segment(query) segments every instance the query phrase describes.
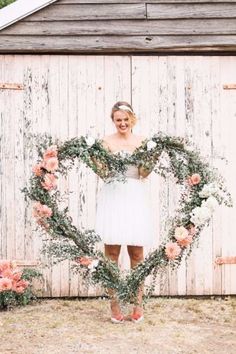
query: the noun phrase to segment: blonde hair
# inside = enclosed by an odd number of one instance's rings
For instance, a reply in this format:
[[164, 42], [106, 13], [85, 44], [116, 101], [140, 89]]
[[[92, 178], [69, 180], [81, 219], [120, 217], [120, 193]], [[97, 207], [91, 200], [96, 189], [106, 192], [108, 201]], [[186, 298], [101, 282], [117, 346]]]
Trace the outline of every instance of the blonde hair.
[[[132, 107], [128, 102], [124, 101], [119, 101], [115, 103], [112, 108], [111, 115], [112, 121], [114, 118], [114, 113], [121, 110], [126, 112], [126, 113], [130, 119], [132, 126], [134, 126], [137, 122], [137, 118], [134, 112]], [[124, 108], [127, 107], [127, 110]]]

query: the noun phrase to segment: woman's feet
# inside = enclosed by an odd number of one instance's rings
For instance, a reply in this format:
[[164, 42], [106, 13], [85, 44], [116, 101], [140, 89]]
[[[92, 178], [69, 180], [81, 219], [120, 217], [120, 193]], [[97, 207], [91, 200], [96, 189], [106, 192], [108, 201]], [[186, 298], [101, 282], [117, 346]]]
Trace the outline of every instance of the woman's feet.
[[140, 306], [135, 306], [133, 310], [133, 315], [132, 313], [131, 318], [132, 322], [137, 323], [139, 323], [144, 320], [143, 312], [143, 308]]
[[144, 320], [143, 310], [142, 306], [136, 306], [133, 308], [133, 312], [131, 315], [125, 316], [122, 313], [119, 305], [116, 300], [112, 300], [111, 303], [111, 322], [116, 324], [123, 323], [125, 319], [126, 320], [130, 320], [134, 323], [139, 323]]
[[113, 323], [120, 324], [118, 323], [123, 323], [124, 321], [124, 316], [121, 312], [120, 306], [119, 305], [116, 300], [112, 300], [111, 303], [111, 322]]
[[124, 322], [124, 318], [123, 314], [120, 314], [114, 317], [112, 315], [111, 320], [111, 322], [116, 324], [123, 323]]

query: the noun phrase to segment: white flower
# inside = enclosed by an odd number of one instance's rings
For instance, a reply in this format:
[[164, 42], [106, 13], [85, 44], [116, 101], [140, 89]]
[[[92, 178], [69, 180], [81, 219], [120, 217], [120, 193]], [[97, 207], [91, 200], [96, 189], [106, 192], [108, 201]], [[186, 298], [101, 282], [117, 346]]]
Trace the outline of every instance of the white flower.
[[199, 196], [202, 198], [207, 198], [213, 195], [216, 195], [219, 191], [219, 189], [215, 182], [214, 184], [212, 181], [212, 183], [206, 184], [204, 185], [202, 189], [199, 193]]
[[191, 217], [191, 221], [195, 226], [199, 226], [204, 224], [210, 219], [211, 215], [211, 211], [208, 207], [202, 206], [201, 207], [197, 207], [193, 209], [190, 215]]
[[152, 140], [149, 140], [147, 143], [147, 151], [149, 151], [156, 147], [157, 144], [155, 144], [157, 143]]
[[124, 158], [128, 157], [129, 153], [123, 150], [121, 150], [117, 153], [119, 154], [121, 158]]
[[85, 140], [88, 146], [91, 147], [95, 142], [95, 138], [91, 136], [87, 136], [86, 138], [85, 136]]
[[170, 165], [170, 159], [168, 153], [167, 153], [163, 151], [160, 156], [159, 158], [159, 162], [158, 160], [160, 167], [164, 168], [168, 168]]
[[92, 260], [91, 264], [88, 266], [88, 270], [89, 268], [91, 272], [95, 272], [97, 267], [99, 263], [99, 260], [95, 259], [93, 260]]
[[219, 204], [217, 200], [214, 196], [210, 196], [207, 200], [202, 203], [202, 206], [206, 207], [210, 209], [211, 213], [213, 213]]
[[186, 236], [187, 238], [189, 233], [188, 231], [185, 227], [181, 226], [180, 227], [176, 227], [175, 232], [175, 237], [177, 240], [181, 240], [186, 238]]

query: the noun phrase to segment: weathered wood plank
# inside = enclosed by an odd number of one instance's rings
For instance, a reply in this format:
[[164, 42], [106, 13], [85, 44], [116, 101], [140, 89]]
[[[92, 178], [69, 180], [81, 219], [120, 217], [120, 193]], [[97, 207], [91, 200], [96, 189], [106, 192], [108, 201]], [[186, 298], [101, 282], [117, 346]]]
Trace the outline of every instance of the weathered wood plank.
[[[220, 107], [219, 122], [213, 122], [213, 138], [216, 154], [216, 158], [218, 154], [217, 164], [223, 173], [234, 202], [234, 207], [225, 213], [220, 210], [216, 217], [221, 213], [221, 230], [223, 230], [220, 235], [222, 241], [221, 246], [221, 254], [217, 253], [215, 255], [227, 256], [236, 255], [236, 241], [234, 233], [235, 207], [236, 194], [234, 173], [231, 169], [235, 170], [236, 163], [235, 148], [235, 137], [236, 121], [235, 117], [236, 107], [236, 91], [232, 90], [224, 90], [221, 85], [226, 83], [231, 84], [236, 83], [235, 57], [229, 57], [227, 58], [223, 58], [220, 62]], [[227, 264], [227, 265], [222, 266], [222, 292], [225, 294], [236, 293], [236, 285], [235, 266]], [[222, 161], [221, 156], [225, 157], [227, 159]], [[229, 120], [231, 124], [226, 124]]]
[[[1, 217], [2, 221], [2, 236], [3, 234], [2, 247], [3, 257], [6, 259], [11, 259], [16, 257], [16, 234], [15, 236], [16, 219], [15, 186], [15, 144], [15, 132], [16, 128], [13, 123], [15, 115], [14, 106], [12, 103], [16, 94], [21, 94], [21, 91], [1, 90], [2, 99], [1, 112], [2, 125], [3, 129], [1, 132], [1, 139], [2, 143], [1, 150], [2, 187], [1, 201], [2, 207], [2, 213]], [[14, 65], [15, 60], [14, 56], [7, 57], [3, 56], [3, 68], [1, 80], [7, 82], [13, 80], [11, 69]]]
[[[5, 195], [4, 191], [5, 185], [5, 177], [3, 173], [5, 161], [4, 153], [5, 143], [5, 138], [4, 134], [5, 126], [5, 113], [6, 107], [5, 102], [7, 91], [0, 91], [0, 105], [1, 109], [0, 116], [0, 157], [1, 157], [0, 162], [0, 199], [1, 197], [0, 204], [0, 236], [1, 234], [0, 243], [0, 258], [5, 260], [7, 252], [7, 237], [2, 235], [6, 235], [5, 210], [6, 212], [5, 203]], [[1, 56], [0, 65], [0, 80], [5, 82], [5, 65], [4, 56]], [[4, 106], [4, 112], [2, 110]]]
[[95, 4], [100, 4], [121, 3], [144, 3], [148, 4], [152, 3], [165, 4], [174, 3], [172, 4], [179, 3], [229, 3], [236, 3], [236, 0], [59, 0], [56, 5], [67, 4]]
[[215, 3], [207, 4], [199, 4], [147, 4], [147, 18], [160, 19], [164, 19], [191, 18], [236, 18], [236, 8], [235, 4], [226, 3], [222, 3], [214, 4]]
[[[11, 121], [12, 127], [16, 127], [12, 131], [11, 135], [13, 135], [14, 143], [14, 186], [15, 214], [15, 257], [19, 259], [25, 259], [25, 246], [27, 246], [25, 243], [25, 228], [24, 221], [25, 201], [21, 189], [23, 189], [25, 185], [25, 171], [21, 168], [24, 164], [24, 129], [23, 104], [23, 99], [24, 91], [20, 90], [11, 90], [11, 101], [7, 103], [11, 105], [14, 111], [12, 115], [10, 115], [8, 119]], [[12, 66], [8, 76], [9, 81], [13, 81], [23, 83], [23, 63], [16, 62], [14, 57], [15, 64]], [[12, 212], [9, 207], [8, 213]], [[12, 106], [12, 101], [14, 103]]]
[[84, 20], [113, 19], [141, 19], [146, 17], [146, 9], [145, 4], [110, 4], [106, 5], [102, 4], [96, 5], [97, 4], [89, 5], [59, 5], [55, 4], [48, 7], [28, 17], [27, 16], [27, 21], [55, 21]]
[[216, 34], [236, 34], [236, 23], [235, 19], [205, 19], [203, 20], [189, 19], [183, 20], [134, 20], [112, 20], [106, 21], [102, 20], [96, 21], [65, 21], [43, 22], [38, 21], [34, 22], [22, 21], [0, 32], [0, 38], [4, 35], [34, 35], [49, 36], [58, 35], [62, 36], [89, 35], [122, 35], [127, 36], [127, 34], [132, 35], [191, 35], [208, 34], [213, 36]]
[[16, 41], [16, 36], [2, 36], [0, 44], [0, 53], [12, 52], [39, 53], [47, 53], [51, 52], [56, 53], [76, 53], [110, 52], [115, 53], [130, 52], [128, 53], [139, 51], [139, 52], [162, 51], [204, 51], [209, 50], [213, 51], [224, 50], [236, 50], [236, 35], [232, 35], [224, 36], [166, 36], [162, 37], [158, 36], [129, 36], [125, 37], [119, 36], [88, 36], [78, 37], [74, 36], [66, 37], [46, 37], [37, 36], [18, 37]]

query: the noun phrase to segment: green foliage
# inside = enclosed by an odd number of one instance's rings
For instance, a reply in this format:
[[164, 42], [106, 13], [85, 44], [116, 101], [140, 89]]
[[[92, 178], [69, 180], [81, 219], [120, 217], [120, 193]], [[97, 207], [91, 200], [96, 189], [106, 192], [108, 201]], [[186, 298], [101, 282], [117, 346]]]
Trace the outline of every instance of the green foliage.
[[[39, 137], [38, 150], [40, 158], [39, 162], [40, 174], [31, 177], [29, 188], [24, 188], [25, 195], [34, 201], [39, 202], [39, 207], [49, 207], [52, 215], [42, 218], [38, 217], [37, 221], [43, 228], [45, 232], [49, 237], [44, 249], [52, 258], [54, 263], [67, 259], [71, 260], [75, 271], [82, 274], [87, 281], [93, 284], [99, 283], [106, 289], [111, 288], [115, 290], [119, 299], [124, 302], [131, 302], [135, 301], [138, 289], [148, 275], [152, 274], [153, 278], [168, 265], [172, 268], [178, 267], [183, 257], [188, 257], [191, 253], [194, 245], [197, 245], [201, 230], [209, 223], [210, 217], [204, 215], [204, 204], [209, 198], [201, 194], [205, 186], [209, 189], [214, 203], [232, 205], [231, 198], [225, 187], [223, 178], [200, 156], [200, 152], [187, 141], [178, 137], [170, 137], [160, 133], [155, 135], [149, 140], [143, 141], [142, 145], [131, 154], [120, 153], [114, 154], [103, 148], [101, 141], [88, 137], [75, 138], [62, 143], [58, 141], [53, 142], [50, 136]], [[166, 179], [172, 178], [176, 184], [182, 188], [179, 207], [176, 211], [176, 215], [168, 220], [169, 228], [158, 248], [147, 256], [145, 260], [127, 274], [121, 272], [116, 264], [107, 259], [102, 252], [96, 250], [96, 244], [101, 238], [92, 230], [81, 231], [74, 226], [68, 212], [68, 208], [61, 211], [57, 203], [62, 199], [58, 190], [46, 190], [43, 186], [46, 174], [56, 175], [55, 173], [66, 175], [73, 165], [76, 158], [90, 168], [107, 183], [117, 180], [125, 183], [125, 172], [129, 165], [134, 165], [141, 168], [158, 173]], [[179, 247], [180, 253], [173, 258], [168, 258], [166, 251], [167, 242], [177, 245], [175, 232], [177, 228], [182, 227], [188, 234], [194, 225], [193, 217], [196, 221], [196, 230], [190, 244]], [[49, 151], [53, 148], [59, 163], [57, 171], [48, 171], [44, 157], [45, 150]], [[193, 185], [189, 184], [188, 179], [196, 173], [201, 177], [199, 182]], [[150, 295], [154, 287], [152, 283], [148, 290], [148, 295]], [[201, 208], [201, 214], [194, 216]], [[215, 183], [218, 188], [211, 187]]]
[[0, 0], [0, 9], [16, 1], [17, 0]]

